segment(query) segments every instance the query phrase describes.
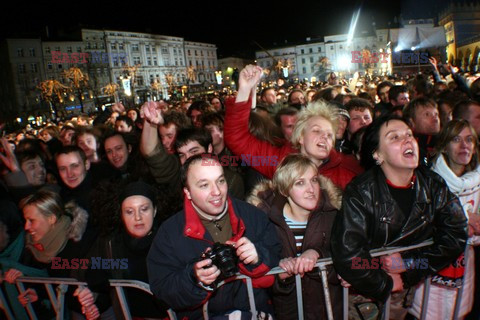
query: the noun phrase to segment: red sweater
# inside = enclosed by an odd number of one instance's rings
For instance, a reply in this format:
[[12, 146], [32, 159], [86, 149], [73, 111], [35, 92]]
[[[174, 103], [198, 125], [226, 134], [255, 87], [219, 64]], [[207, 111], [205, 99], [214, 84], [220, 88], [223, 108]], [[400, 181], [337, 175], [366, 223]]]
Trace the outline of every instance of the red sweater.
[[[231, 98], [226, 101], [226, 110], [224, 128], [224, 137], [226, 145], [234, 154], [246, 157], [265, 157], [267, 160], [267, 165], [253, 161], [249, 164], [255, 169], [266, 177], [271, 179], [276, 169], [277, 164], [286, 156], [291, 153], [296, 153], [300, 152], [289, 143], [281, 147], [276, 147], [265, 141], [261, 141], [251, 134], [248, 127], [249, 119], [251, 108], [251, 100], [239, 103], [235, 103], [235, 98]], [[350, 181], [357, 175], [363, 171], [358, 162], [353, 156], [341, 154], [332, 149], [328, 161], [324, 162], [319, 168], [319, 173], [329, 178], [338, 186], [343, 190]]]

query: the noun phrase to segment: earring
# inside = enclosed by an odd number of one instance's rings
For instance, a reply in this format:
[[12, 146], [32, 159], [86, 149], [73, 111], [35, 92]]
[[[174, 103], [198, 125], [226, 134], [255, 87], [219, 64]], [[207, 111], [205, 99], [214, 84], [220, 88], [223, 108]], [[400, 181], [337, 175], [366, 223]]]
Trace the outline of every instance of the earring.
[[376, 162], [375, 162], [377, 166], [378, 166], [382, 165], [383, 162], [378, 159], [376, 159]]

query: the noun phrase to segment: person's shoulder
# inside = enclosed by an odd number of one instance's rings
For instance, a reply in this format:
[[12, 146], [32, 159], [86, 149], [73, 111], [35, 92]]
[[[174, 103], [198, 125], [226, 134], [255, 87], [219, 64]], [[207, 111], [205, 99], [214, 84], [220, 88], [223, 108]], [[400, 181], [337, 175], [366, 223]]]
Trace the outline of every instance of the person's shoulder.
[[180, 228], [182, 231], [185, 224], [185, 214], [184, 210], [181, 210], [173, 215], [167, 219], [160, 225], [160, 229], [164, 230], [165, 231], [172, 231]]
[[232, 203], [236, 214], [243, 218], [246, 217], [257, 216], [262, 219], [266, 217], [264, 212], [260, 209], [251, 204], [241, 200], [233, 198], [231, 198]]
[[427, 167], [423, 165], [421, 165], [414, 171], [416, 171], [416, 175], [419, 177], [423, 177], [428, 184], [435, 185], [443, 187], [447, 187], [446, 183], [443, 177], [436, 172]]

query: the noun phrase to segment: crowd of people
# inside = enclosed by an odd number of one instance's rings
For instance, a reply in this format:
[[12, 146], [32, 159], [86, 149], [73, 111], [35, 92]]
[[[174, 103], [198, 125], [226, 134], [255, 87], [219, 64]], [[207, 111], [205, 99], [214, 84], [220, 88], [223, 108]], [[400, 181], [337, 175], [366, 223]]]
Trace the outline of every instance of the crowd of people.
[[[109, 279], [132, 279], [149, 283], [153, 296], [130, 289], [125, 290], [131, 313], [135, 318], [164, 319], [171, 308], [179, 319], [203, 319], [203, 305], [208, 302], [207, 314], [213, 318], [298, 319], [295, 276], [301, 275], [305, 319], [326, 319], [327, 313], [322, 281], [315, 266], [318, 259], [332, 257], [334, 265], [327, 272], [334, 319], [343, 319], [342, 287], [351, 287], [349, 319], [373, 319], [382, 315], [387, 298], [391, 295], [391, 319], [419, 319], [423, 303], [423, 279], [432, 276], [427, 313], [427, 319], [452, 319], [458, 290], [463, 290], [459, 318], [479, 319], [480, 284], [474, 268], [480, 256], [476, 247], [480, 230], [480, 165], [478, 160], [480, 125], [480, 79], [450, 67], [439, 70], [435, 58], [431, 58], [432, 72], [402, 77], [360, 77], [357, 72], [351, 79], [342, 79], [332, 72], [323, 83], [290, 85], [280, 80], [275, 86], [259, 88], [264, 70], [250, 64], [239, 73], [238, 90], [232, 95], [210, 96], [193, 100], [147, 102], [137, 108], [126, 109], [120, 102], [95, 115], [82, 114], [71, 119], [7, 134], [1, 139], [0, 264], [3, 273], [1, 286], [17, 319], [28, 318], [24, 307], [30, 302], [41, 319], [54, 318], [54, 310], [46, 302], [48, 295], [41, 286], [31, 286], [18, 297], [13, 287], [20, 276], [46, 276], [77, 279], [89, 285], [67, 291], [64, 310], [74, 319], [119, 319], [120, 306], [109, 285]], [[419, 244], [432, 239], [430, 246], [372, 259], [371, 249]], [[237, 272], [252, 278], [258, 315], [252, 315], [244, 281], [231, 281]], [[285, 271], [276, 275], [266, 275], [275, 266]]]

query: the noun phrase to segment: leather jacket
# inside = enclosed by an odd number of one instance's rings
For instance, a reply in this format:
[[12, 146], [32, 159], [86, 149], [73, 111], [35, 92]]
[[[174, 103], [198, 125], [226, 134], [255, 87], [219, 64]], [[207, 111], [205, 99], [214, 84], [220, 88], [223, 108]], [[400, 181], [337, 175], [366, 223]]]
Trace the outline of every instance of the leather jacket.
[[[425, 277], [435, 273], [454, 261], [464, 250], [467, 237], [467, 222], [461, 205], [457, 197], [451, 193], [442, 178], [432, 171], [425, 168], [416, 168], [413, 186], [415, 197], [412, 210], [409, 215], [405, 215], [391, 195], [382, 170], [378, 167], [374, 167], [353, 180], [346, 188], [340, 213], [336, 217], [332, 230], [331, 249], [334, 266], [338, 274], [361, 294], [385, 302], [393, 287], [393, 280], [381, 267], [373, 264], [369, 251], [376, 248], [413, 245], [432, 238], [434, 242], [431, 246], [400, 253], [404, 261], [428, 261], [428, 268], [421, 264], [414, 265], [401, 275], [405, 287], [413, 286]], [[361, 262], [359, 267], [353, 263], [353, 258]]]

